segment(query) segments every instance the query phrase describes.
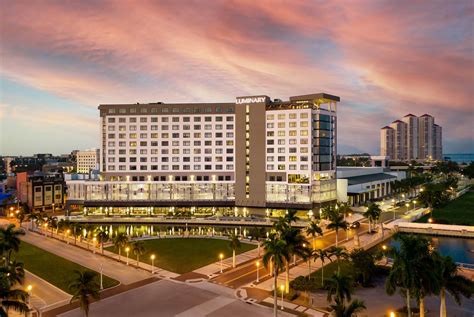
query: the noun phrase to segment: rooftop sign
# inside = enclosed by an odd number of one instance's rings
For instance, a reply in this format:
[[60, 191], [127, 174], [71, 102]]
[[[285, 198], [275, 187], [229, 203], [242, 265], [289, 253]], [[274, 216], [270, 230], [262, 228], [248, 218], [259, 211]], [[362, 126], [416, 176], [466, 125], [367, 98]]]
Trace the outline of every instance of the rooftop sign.
[[244, 104], [259, 103], [263, 103], [265, 102], [267, 97], [265, 96], [254, 96], [250, 97], [240, 97], [236, 98], [236, 104]]

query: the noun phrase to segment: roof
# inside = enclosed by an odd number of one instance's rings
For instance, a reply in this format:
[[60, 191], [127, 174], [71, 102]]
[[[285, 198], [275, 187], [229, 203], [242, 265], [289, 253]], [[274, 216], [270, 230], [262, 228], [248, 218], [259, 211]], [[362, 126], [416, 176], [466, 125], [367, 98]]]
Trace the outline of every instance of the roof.
[[372, 174], [357, 176], [350, 177], [344, 178], [348, 180], [348, 185], [354, 185], [372, 182], [386, 180], [392, 180], [398, 178], [395, 176], [390, 174], [382, 173], [378, 173], [376, 174]]
[[427, 117], [425, 116], [429, 117], [433, 117], [432, 116], [428, 114], [424, 114], [420, 117]]
[[392, 129], [393, 131], [393, 128], [388, 126], [386, 126], [380, 129]]
[[318, 99], [326, 99], [335, 101], [339, 102], [340, 101], [340, 97], [337, 96], [324, 93], [318, 93], [314, 94], [302, 95], [296, 96], [292, 96], [289, 98], [291, 102], [292, 101], [302, 101]]
[[391, 123], [404, 123], [404, 122], [400, 120], [396, 120]]
[[416, 116], [410, 113], [404, 116], [405, 117], [416, 117]]

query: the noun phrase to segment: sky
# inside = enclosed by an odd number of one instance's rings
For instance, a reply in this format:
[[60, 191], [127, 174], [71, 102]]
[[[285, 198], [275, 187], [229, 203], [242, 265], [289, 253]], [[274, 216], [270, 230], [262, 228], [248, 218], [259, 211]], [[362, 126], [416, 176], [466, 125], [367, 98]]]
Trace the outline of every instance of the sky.
[[379, 153], [380, 128], [409, 113], [417, 115], [431, 114], [443, 129], [444, 153], [474, 153], [474, 0], [440, 1], [362, 1], [306, 1], [252, 0], [192, 1], [188, 0], [152, 1], [139, 0], [93, 1], [48, 1], [0, 0], [0, 138], [0, 155], [29, 155], [35, 153], [68, 153], [72, 150], [99, 147], [100, 142], [98, 105], [103, 103], [194, 102], [233, 102], [236, 96], [263, 95], [286, 100], [291, 96], [323, 92], [342, 97], [338, 109], [338, 153]]

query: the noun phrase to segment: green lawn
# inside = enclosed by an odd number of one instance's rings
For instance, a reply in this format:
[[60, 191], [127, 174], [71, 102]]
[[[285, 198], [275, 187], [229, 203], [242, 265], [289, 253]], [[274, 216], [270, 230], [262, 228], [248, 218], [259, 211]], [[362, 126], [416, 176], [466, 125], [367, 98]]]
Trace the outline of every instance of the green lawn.
[[[324, 279], [326, 280], [332, 276], [333, 274], [337, 272], [338, 268], [337, 262], [341, 263], [340, 264], [340, 271], [342, 275], [349, 275], [349, 276], [353, 275], [354, 270], [351, 263], [349, 261], [345, 260], [339, 260], [341, 261], [328, 262], [324, 267]], [[322, 288], [321, 279], [322, 273], [321, 268], [310, 274], [312, 278], [315, 278], [316, 282], [318, 288]]]
[[[140, 261], [151, 264], [150, 254], [155, 254], [155, 258], [154, 265], [163, 269], [181, 274], [186, 273], [219, 260], [219, 254], [223, 253], [225, 258], [233, 256], [228, 240], [197, 238], [169, 238], [164, 239], [144, 240], [146, 253], [140, 257]], [[236, 251], [236, 255], [250, 250], [256, 248], [256, 245], [242, 243], [241, 248]], [[106, 249], [117, 253], [117, 251], [113, 246]], [[130, 250], [130, 258], [136, 259]], [[123, 249], [121, 254], [124, 255]]]
[[[86, 270], [86, 268], [80, 265], [53, 254], [35, 246], [22, 241], [20, 247], [20, 249], [16, 256], [17, 261], [24, 263], [24, 268], [30, 272], [45, 280], [63, 290], [69, 293], [68, 288], [69, 283], [72, 279], [74, 270]], [[106, 276], [103, 276], [103, 285], [105, 289], [116, 285], [120, 282]]]
[[[433, 218], [435, 223], [453, 224], [460, 225], [474, 225], [474, 192], [471, 191], [452, 201], [451, 201], [445, 206], [433, 210]], [[416, 221], [426, 223], [430, 217], [429, 214]]]

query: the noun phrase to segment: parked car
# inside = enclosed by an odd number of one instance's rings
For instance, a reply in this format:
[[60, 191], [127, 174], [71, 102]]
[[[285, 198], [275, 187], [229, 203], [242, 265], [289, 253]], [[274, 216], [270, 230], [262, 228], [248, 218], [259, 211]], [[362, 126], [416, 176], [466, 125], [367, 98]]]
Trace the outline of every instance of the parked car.
[[353, 229], [359, 228], [360, 226], [360, 222], [357, 221], [353, 222], [351, 225], [350, 223], [350, 228]]

